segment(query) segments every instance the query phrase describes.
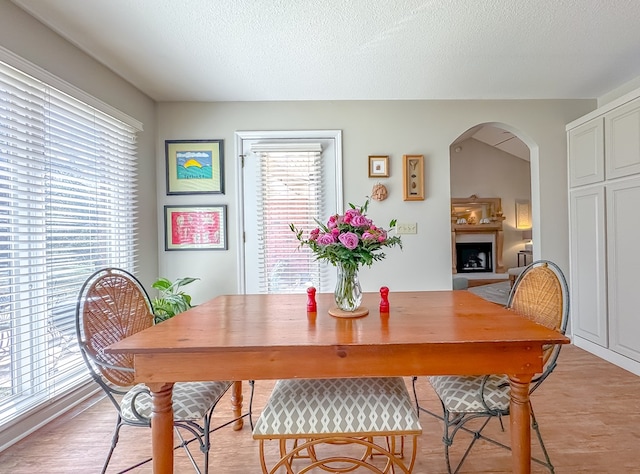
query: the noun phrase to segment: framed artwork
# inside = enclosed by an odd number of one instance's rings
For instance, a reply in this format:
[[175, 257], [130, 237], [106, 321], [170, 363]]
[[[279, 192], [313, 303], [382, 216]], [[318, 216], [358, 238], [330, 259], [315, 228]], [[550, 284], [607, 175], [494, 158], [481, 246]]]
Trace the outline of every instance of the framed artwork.
[[165, 242], [165, 250], [227, 250], [226, 221], [226, 215], [227, 205], [204, 206], [189, 205], [187, 206], [164, 206]]
[[223, 140], [165, 140], [167, 195], [188, 194], [224, 194], [224, 180], [223, 165], [224, 161]]
[[369, 156], [368, 177], [389, 177], [389, 156]]
[[424, 200], [424, 155], [403, 155], [403, 183], [404, 201], [411, 201]]
[[531, 213], [531, 209], [529, 200], [519, 200], [515, 200], [515, 205], [516, 229], [523, 230], [531, 229], [532, 225]]

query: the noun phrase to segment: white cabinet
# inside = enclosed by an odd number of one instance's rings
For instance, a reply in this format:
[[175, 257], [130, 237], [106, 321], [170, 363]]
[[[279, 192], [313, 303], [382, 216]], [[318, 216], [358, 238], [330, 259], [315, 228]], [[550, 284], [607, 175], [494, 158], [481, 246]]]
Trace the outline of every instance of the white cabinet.
[[570, 130], [568, 140], [569, 171], [570, 187], [590, 184], [604, 181], [605, 176], [604, 161], [604, 135], [603, 118], [599, 117], [582, 125]]
[[629, 180], [607, 185], [607, 229], [608, 281], [609, 327], [609, 349], [640, 362], [640, 313], [638, 309], [639, 294], [638, 273], [640, 266], [640, 251], [637, 214], [640, 201], [640, 176]]
[[605, 114], [604, 121], [606, 156], [606, 178], [611, 179], [640, 173], [640, 99], [636, 99]]
[[567, 125], [570, 229], [570, 269], [571, 325], [573, 340], [575, 344], [635, 373], [640, 375], [640, 323], [638, 273], [640, 266], [640, 220], [637, 216], [640, 203], [640, 89]]
[[575, 317], [572, 322], [573, 333], [593, 342], [606, 347], [608, 343], [606, 259], [605, 242], [605, 194], [603, 185], [570, 192], [570, 220], [571, 224], [570, 241], [570, 284], [572, 313]]

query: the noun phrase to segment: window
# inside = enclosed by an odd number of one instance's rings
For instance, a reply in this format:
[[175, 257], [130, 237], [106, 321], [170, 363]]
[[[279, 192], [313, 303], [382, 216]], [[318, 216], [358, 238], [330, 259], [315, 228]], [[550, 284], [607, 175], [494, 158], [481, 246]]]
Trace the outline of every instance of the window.
[[288, 225], [293, 222], [296, 227], [309, 230], [317, 226], [313, 219], [317, 216], [324, 215], [322, 194], [321, 149], [319, 144], [312, 144], [307, 151], [259, 151], [259, 179], [256, 184], [260, 198], [258, 202], [258, 255], [260, 263], [258, 270], [259, 293], [289, 293], [304, 290], [310, 285], [320, 287], [321, 267], [307, 247], [295, 252], [298, 243]]
[[315, 219], [325, 222], [328, 216], [339, 211], [341, 186], [340, 163], [340, 132], [306, 131], [292, 137], [293, 132], [243, 132], [238, 133], [252, 133], [250, 137], [244, 136], [241, 146], [244, 164], [242, 168], [243, 184], [243, 208], [245, 244], [244, 249], [244, 273], [245, 293], [281, 293], [304, 292], [308, 286], [314, 285], [320, 292], [332, 290], [335, 280], [335, 272], [330, 272], [328, 266], [317, 261], [314, 254], [307, 248], [299, 248], [299, 243], [290, 228], [291, 223], [307, 232], [317, 226]]
[[60, 396], [88, 377], [77, 347], [75, 333], [75, 305], [80, 286], [92, 272], [102, 267], [115, 266], [134, 271], [136, 264], [134, 243], [136, 198], [136, 127], [83, 102], [37, 78], [0, 61], [0, 427], [5, 426], [25, 412]]

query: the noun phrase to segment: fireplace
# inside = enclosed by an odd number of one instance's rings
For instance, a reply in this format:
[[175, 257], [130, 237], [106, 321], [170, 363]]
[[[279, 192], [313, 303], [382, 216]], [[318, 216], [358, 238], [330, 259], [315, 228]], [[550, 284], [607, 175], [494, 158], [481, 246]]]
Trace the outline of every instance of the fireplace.
[[457, 273], [474, 273], [493, 272], [493, 267], [492, 242], [456, 242], [456, 252], [457, 258], [456, 267]]
[[462, 271], [467, 274], [478, 273], [505, 273], [506, 269], [503, 262], [503, 222], [505, 218], [502, 212], [501, 198], [480, 198], [473, 195], [468, 198], [451, 198], [452, 205], [451, 220], [451, 259], [452, 275]]

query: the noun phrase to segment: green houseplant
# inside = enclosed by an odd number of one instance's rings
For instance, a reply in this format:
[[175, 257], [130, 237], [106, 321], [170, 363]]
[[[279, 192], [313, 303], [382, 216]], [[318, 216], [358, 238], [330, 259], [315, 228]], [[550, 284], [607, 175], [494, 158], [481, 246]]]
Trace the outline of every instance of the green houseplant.
[[162, 277], [155, 281], [151, 286], [159, 291], [159, 295], [152, 300], [155, 323], [161, 322], [187, 310], [192, 307], [191, 302], [191, 296], [180, 289], [181, 288], [199, 279], [190, 277], [179, 278], [173, 282], [166, 278]]

